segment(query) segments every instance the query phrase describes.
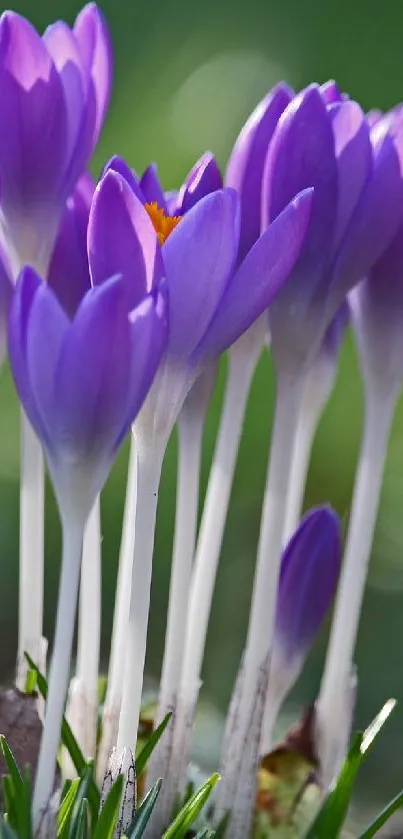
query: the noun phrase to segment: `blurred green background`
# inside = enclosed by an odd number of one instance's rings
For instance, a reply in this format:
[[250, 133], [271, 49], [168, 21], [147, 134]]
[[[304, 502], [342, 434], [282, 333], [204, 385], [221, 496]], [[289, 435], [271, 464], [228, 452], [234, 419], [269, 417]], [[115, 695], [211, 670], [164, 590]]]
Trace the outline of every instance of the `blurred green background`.
[[[155, 159], [166, 188], [176, 187], [198, 156], [207, 149], [213, 150], [224, 168], [231, 145], [248, 114], [262, 95], [282, 77], [296, 87], [332, 77], [367, 109], [374, 107], [389, 108], [403, 97], [402, 49], [403, 3], [373, 0], [304, 0], [249, 0], [245, 4], [238, 0], [168, 0], [164, 3], [147, 0], [102, 0], [102, 8], [110, 24], [115, 51], [115, 85], [109, 117], [93, 165], [94, 174], [112, 153], [122, 153], [138, 171]], [[249, 405], [224, 543], [204, 669], [203, 694], [219, 712], [224, 712], [230, 695], [245, 636], [273, 406], [274, 378], [270, 360], [266, 354], [259, 365]], [[356, 658], [360, 682], [356, 721], [364, 726], [389, 696], [403, 696], [403, 406], [399, 406], [393, 431]], [[306, 505], [330, 500], [347, 521], [362, 421], [362, 389], [352, 339], [349, 335], [342, 353], [339, 379], [317, 435], [307, 488]], [[8, 371], [3, 372], [0, 384], [0, 505], [1, 677], [10, 677], [15, 661], [17, 616], [18, 500], [18, 411]], [[172, 441], [167, 455], [160, 498], [147, 667], [150, 674], [158, 676], [163, 648], [175, 497], [176, 440]], [[123, 450], [103, 496], [104, 567], [103, 614], [103, 656], [108, 654], [128, 448]], [[379, 741], [361, 779], [361, 799], [374, 805], [403, 786], [403, 703]], [[52, 633], [59, 562], [60, 533], [53, 498], [49, 490], [47, 512], [46, 633]], [[81, 6], [73, 0], [24, 0], [13, 8], [29, 16], [41, 30], [57, 16], [72, 21]], [[292, 699], [291, 713], [315, 698], [325, 649], [325, 633], [318, 643]], [[218, 420], [225, 372], [224, 364], [207, 422], [202, 481], [205, 488]], [[211, 717], [210, 736], [203, 735], [207, 760], [217, 761], [216, 724]]]

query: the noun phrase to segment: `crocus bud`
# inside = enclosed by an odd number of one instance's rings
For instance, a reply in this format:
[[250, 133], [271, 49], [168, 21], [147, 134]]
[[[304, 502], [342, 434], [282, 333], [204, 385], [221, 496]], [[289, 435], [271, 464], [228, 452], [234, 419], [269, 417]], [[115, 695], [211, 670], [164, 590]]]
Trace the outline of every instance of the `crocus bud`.
[[306, 515], [283, 553], [280, 575], [276, 617], [275, 638], [272, 654], [262, 742], [262, 753], [266, 752], [270, 747], [271, 731], [281, 704], [298, 677], [312, 644], [334, 596], [339, 575], [341, 551], [340, 522], [336, 513], [327, 505], [312, 510]]

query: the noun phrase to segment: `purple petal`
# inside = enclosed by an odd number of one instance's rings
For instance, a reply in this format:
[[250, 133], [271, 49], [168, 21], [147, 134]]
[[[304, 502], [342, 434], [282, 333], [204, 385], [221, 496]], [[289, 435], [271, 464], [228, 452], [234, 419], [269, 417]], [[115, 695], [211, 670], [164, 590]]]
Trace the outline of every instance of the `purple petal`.
[[115, 155], [106, 163], [101, 175], [100, 181], [104, 177], [109, 170], [115, 171], [123, 177], [127, 182], [136, 196], [143, 204], [146, 203], [145, 197], [140, 187], [140, 181], [137, 176], [124, 160], [124, 159], [117, 155]]
[[275, 645], [280, 644], [290, 661], [305, 655], [311, 645], [330, 606], [336, 589], [340, 569], [341, 549], [340, 524], [337, 515], [328, 507], [320, 507], [308, 513], [289, 543], [283, 555], [281, 566], [277, 607]]
[[320, 91], [323, 101], [328, 105], [333, 104], [337, 102], [341, 102], [345, 98], [341, 91], [339, 86], [334, 80], [330, 80], [319, 87]]
[[293, 92], [288, 86], [281, 84], [273, 89], [259, 104], [248, 119], [235, 143], [228, 165], [225, 180], [225, 184], [236, 189], [240, 195], [241, 205], [241, 237], [238, 259], [242, 260], [260, 235], [261, 227], [262, 179], [268, 147], [279, 119], [284, 110], [293, 97]]
[[337, 195], [337, 170], [331, 121], [317, 86], [311, 86], [300, 94], [288, 105], [280, 119], [268, 152], [263, 179], [262, 209], [263, 213], [263, 230], [296, 195], [305, 188], [314, 187], [314, 197], [310, 224], [304, 248], [298, 266], [299, 274], [305, 284], [308, 276], [310, 287], [314, 287], [328, 260], [336, 219]]
[[196, 360], [201, 360], [211, 356], [216, 356], [227, 348], [243, 334], [268, 306], [288, 276], [299, 256], [309, 223], [313, 197], [312, 190], [306, 190], [294, 199], [274, 221], [258, 240], [232, 278], [221, 300], [215, 316], [195, 353]]
[[34, 28], [22, 17], [12, 12], [5, 12], [0, 19], [0, 90], [3, 117], [6, 127], [0, 133], [0, 174], [3, 211], [14, 226], [13, 236], [17, 236], [15, 226], [42, 224], [42, 235], [48, 234], [47, 227], [55, 225], [54, 212], [58, 210], [59, 194], [66, 161], [68, 129], [67, 115], [63, 89], [60, 78], [44, 43]]
[[121, 280], [113, 279], [87, 292], [72, 325], [60, 356], [56, 377], [57, 382], [52, 423], [55, 445], [60, 452], [77, 460], [93, 460], [112, 455], [116, 441], [120, 436], [126, 421], [130, 378], [132, 370], [131, 353], [131, 334], [128, 316], [125, 290]]
[[10, 307], [8, 330], [8, 345], [10, 365], [16, 388], [19, 398], [28, 417], [40, 438], [46, 443], [48, 439], [47, 432], [38, 411], [28, 372], [27, 349], [27, 339], [29, 320], [32, 303], [43, 282], [33, 269], [26, 267], [21, 273], [15, 288]]
[[51, 260], [48, 275], [48, 285], [53, 289], [66, 313], [73, 318], [82, 299], [91, 286], [87, 250], [87, 233], [89, 214], [94, 185], [90, 176], [84, 175], [78, 183], [75, 192], [68, 200], [59, 230], [58, 236]]
[[57, 385], [56, 378], [56, 372], [61, 350], [70, 326], [70, 322], [60, 305], [54, 293], [45, 282], [42, 282], [31, 302], [27, 326], [26, 345], [27, 373], [34, 398], [37, 410], [47, 434], [47, 444], [50, 450], [53, 448], [53, 419]]
[[96, 99], [96, 114], [92, 142], [94, 146], [105, 118], [106, 112], [109, 104], [112, 82], [112, 75], [113, 59], [111, 42], [107, 25], [101, 12], [95, 3], [90, 3], [85, 6], [76, 19], [74, 26], [74, 32], [87, 72], [91, 78], [94, 86]]
[[335, 144], [335, 150], [338, 166], [338, 191], [337, 216], [334, 240], [334, 246], [338, 244], [346, 230], [352, 214], [372, 171], [372, 150], [367, 122], [361, 109], [357, 103], [350, 101], [346, 101], [332, 106], [329, 110], [332, 121]]
[[366, 116], [368, 124], [370, 128], [374, 127], [382, 118], [384, 113], [380, 110], [376, 109], [372, 109], [372, 110], [368, 112]]
[[146, 169], [140, 179], [140, 189], [144, 197], [146, 203], [152, 203], [156, 202], [160, 208], [166, 211], [166, 205], [164, 193], [158, 177], [156, 164], [150, 164]]
[[124, 278], [130, 309], [134, 308], [141, 300], [159, 281], [163, 274], [161, 251], [156, 232], [146, 211], [124, 178], [116, 172], [109, 170], [96, 189], [91, 209], [88, 231], [88, 247], [91, 278], [94, 285], [101, 283], [113, 276], [120, 275]]
[[162, 250], [169, 291], [169, 330], [168, 353], [183, 359], [190, 355], [202, 338], [216, 310], [232, 271], [237, 251], [239, 231], [239, 204], [235, 190], [225, 189], [208, 195], [187, 213], [167, 239]]
[[368, 273], [371, 268], [391, 242], [403, 220], [403, 188], [402, 165], [403, 122], [400, 118], [394, 134], [390, 132], [384, 136], [377, 147], [373, 172], [365, 187], [347, 228], [333, 272], [331, 293], [335, 300], [341, 300], [352, 286]]
[[[47, 28], [44, 34], [43, 39], [59, 74], [63, 88], [66, 103], [67, 123], [66, 160], [70, 162], [79, 141], [82, 143], [82, 133], [85, 117], [84, 110], [86, 105], [87, 91], [87, 84], [80, 54], [76, 40], [70, 28], [63, 21], [59, 21]], [[83, 155], [83, 160], [87, 159], [91, 152], [91, 146], [88, 144], [86, 149], [80, 151]]]
[[202, 198], [211, 193], [221, 189], [223, 185], [222, 177], [217, 163], [214, 156], [211, 152], [206, 152], [190, 171], [181, 188], [178, 195], [175, 214], [185, 214]]

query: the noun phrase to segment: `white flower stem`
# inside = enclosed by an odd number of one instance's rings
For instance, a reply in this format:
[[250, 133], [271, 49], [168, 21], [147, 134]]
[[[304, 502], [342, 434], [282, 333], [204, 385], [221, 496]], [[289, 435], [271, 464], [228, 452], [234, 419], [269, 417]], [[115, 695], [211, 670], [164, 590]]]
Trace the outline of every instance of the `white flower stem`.
[[138, 448], [138, 473], [135, 530], [136, 536], [132, 572], [130, 605], [127, 636], [125, 642], [125, 667], [121, 711], [119, 721], [117, 744], [118, 753], [125, 748], [135, 750], [140, 712], [147, 636], [156, 514], [158, 499], [158, 493], [162, 463], [165, 450], [165, 437], [163, 446], [154, 440]]
[[20, 517], [20, 559], [19, 582], [19, 626], [17, 680], [18, 687], [23, 690], [27, 671], [27, 667], [23, 652], [27, 651], [36, 663], [40, 663], [42, 644], [43, 617], [44, 563], [44, 464], [41, 445], [24, 412], [21, 409], [21, 446]]
[[396, 394], [386, 396], [368, 388], [364, 431], [355, 482], [349, 527], [327, 654], [320, 692], [316, 706], [317, 717], [318, 748], [324, 774], [327, 780], [337, 769], [339, 761], [343, 759], [343, 755], [338, 754], [340, 741], [345, 739], [342, 732], [344, 703], [342, 698], [347, 695], [367, 573], [377, 515], [391, 424], [396, 402]]
[[175, 531], [165, 646], [159, 702], [158, 719], [162, 720], [168, 711], [173, 710], [179, 686], [186, 633], [187, 609], [193, 560], [196, 540], [199, 491], [200, 466], [204, 421], [204, 415], [188, 419], [186, 415], [179, 418], [179, 465]]
[[189, 600], [185, 646], [179, 699], [172, 751], [175, 767], [172, 771], [176, 784], [183, 785], [191, 731], [193, 711], [196, 704], [208, 625], [216, 576], [239, 446], [250, 388], [261, 347], [261, 342], [253, 352], [245, 351], [243, 347], [234, 347], [228, 356], [228, 373], [223, 407], [215, 450], [203, 510], [198, 539]]
[[101, 537], [100, 500], [98, 496], [87, 522], [84, 535], [80, 587], [76, 676], [79, 686], [76, 696], [82, 695], [84, 699], [84, 713], [73, 714], [72, 721], [76, 718], [80, 728], [73, 724], [73, 728], [81, 748], [86, 757], [93, 757], [95, 753], [98, 706], [98, 689], [101, 623]]
[[102, 735], [97, 757], [97, 775], [99, 783], [103, 781], [111, 753], [116, 743], [123, 687], [125, 655], [127, 639], [133, 559], [134, 552], [137, 487], [137, 456], [135, 439], [132, 433], [131, 438], [121, 542], [116, 590], [110, 655], [107, 688], [102, 717]]
[[286, 509], [283, 539], [283, 544], [286, 545], [296, 529], [300, 521], [308, 470], [314, 437], [323, 411], [333, 388], [337, 367], [336, 360], [319, 357], [310, 367], [305, 381], [299, 414], [293, 454]]
[[[239, 709], [238, 724], [231, 741], [230, 754], [223, 757], [223, 778], [217, 798], [217, 820], [232, 807], [231, 824], [237, 825], [238, 820], [236, 794], [238, 783], [246, 782], [242, 757], [248, 738], [248, 733], [252, 718], [262, 674], [265, 670], [272, 646], [285, 513], [285, 507], [291, 470], [292, 456], [303, 384], [303, 376], [288, 377], [279, 375], [276, 405], [269, 466], [264, 499], [250, 619], [244, 661], [244, 685]], [[231, 839], [241, 839], [241, 833], [230, 831]]]
[[33, 813], [34, 829], [36, 830], [47, 807], [54, 787], [57, 752], [60, 742], [61, 723], [65, 705], [70, 669], [72, 646], [79, 585], [83, 534], [84, 528], [82, 520], [73, 517], [62, 522], [63, 534], [63, 549], [55, 636], [50, 674], [48, 695], [44, 727], [40, 749], [33, 800]]

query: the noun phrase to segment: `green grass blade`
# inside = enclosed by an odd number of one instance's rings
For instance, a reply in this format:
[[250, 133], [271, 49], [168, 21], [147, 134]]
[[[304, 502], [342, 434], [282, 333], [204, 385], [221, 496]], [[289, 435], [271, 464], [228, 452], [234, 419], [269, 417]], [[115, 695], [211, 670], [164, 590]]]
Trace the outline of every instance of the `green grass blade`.
[[80, 808], [78, 815], [77, 821], [72, 839], [87, 839], [88, 833], [88, 826], [89, 814], [88, 799], [84, 798], [81, 803]]
[[215, 831], [212, 830], [208, 828], [203, 828], [205, 829], [200, 830], [195, 837], [195, 839], [215, 839], [216, 835]]
[[326, 797], [318, 814], [311, 827], [305, 835], [305, 839], [336, 839], [339, 835], [342, 826], [345, 819], [352, 795], [357, 774], [361, 764], [368, 754], [381, 729], [395, 707], [396, 703], [395, 699], [389, 699], [365, 731], [355, 736], [349, 752], [336, 783]]
[[114, 834], [119, 814], [124, 783], [125, 779], [123, 775], [119, 775], [111, 788], [105, 801], [100, 811], [96, 826], [91, 839], [112, 839]]
[[145, 797], [132, 822], [129, 829], [126, 832], [127, 839], [140, 839], [143, 835], [151, 815], [160, 791], [162, 784], [162, 780], [160, 777]]
[[172, 715], [172, 713], [168, 713], [160, 724], [150, 736], [136, 759], [135, 765], [137, 778], [139, 778], [144, 770], [152, 753], [159, 741], [167, 726]]
[[376, 835], [378, 831], [390, 818], [397, 810], [403, 807], [403, 790], [390, 802], [358, 838], [359, 839], [371, 839]]
[[70, 784], [68, 789], [61, 803], [58, 815], [57, 835], [58, 839], [64, 839], [64, 837], [68, 835], [68, 829], [71, 817], [73, 807], [78, 791], [80, 784], [80, 779], [74, 779]]
[[[77, 774], [81, 776], [86, 769], [87, 763], [83, 755], [75, 737], [64, 715], [63, 717], [61, 735], [62, 742], [68, 751], [71, 759], [76, 770]], [[88, 791], [88, 797], [91, 809], [92, 818], [95, 823], [99, 811], [100, 803], [100, 796], [99, 791], [93, 778]], [[46, 679], [29, 655], [25, 652], [25, 657], [31, 669], [35, 671], [37, 680], [37, 687], [43, 698], [47, 699], [48, 688]]]
[[220, 779], [219, 773], [214, 773], [194, 794], [180, 812], [172, 824], [164, 834], [162, 839], [184, 839], [186, 832], [191, 826], [202, 809], [210, 796], [212, 791], [217, 783]]
[[0, 745], [3, 756], [7, 765], [9, 782], [6, 781], [5, 787], [7, 792], [7, 801], [9, 809], [9, 818], [10, 822], [16, 830], [20, 839], [31, 839], [31, 790], [29, 774], [24, 778], [21, 773], [11, 750], [8, 745], [4, 736], [0, 734]]
[[305, 839], [336, 839], [339, 835], [340, 829], [344, 821], [350, 801], [358, 770], [363, 759], [363, 754], [361, 750], [363, 735], [358, 733], [354, 739], [348, 755], [344, 763], [335, 787], [328, 794], [318, 814], [306, 835]]
[[83, 774], [73, 803], [68, 833], [69, 839], [75, 839], [75, 835], [77, 830], [79, 821], [80, 821], [81, 807], [83, 800], [88, 797], [88, 792], [93, 781], [93, 761], [89, 761], [86, 766], [86, 770]]
[[0, 735], [0, 747], [7, 765], [8, 770], [16, 794], [22, 791], [23, 785], [23, 779], [21, 773], [4, 735]]

